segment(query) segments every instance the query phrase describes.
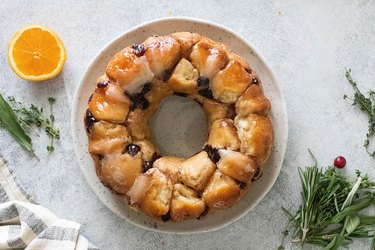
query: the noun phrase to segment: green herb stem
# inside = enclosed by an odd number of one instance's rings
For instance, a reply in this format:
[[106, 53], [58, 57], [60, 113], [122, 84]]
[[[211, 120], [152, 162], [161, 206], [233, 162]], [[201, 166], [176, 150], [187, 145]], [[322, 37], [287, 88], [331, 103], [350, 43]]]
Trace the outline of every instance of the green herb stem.
[[47, 146], [47, 150], [49, 153], [53, 152], [55, 148], [53, 147], [54, 140], [60, 140], [60, 131], [55, 126], [55, 118], [53, 114], [53, 106], [57, 100], [51, 97], [47, 99], [50, 105], [50, 114], [48, 118], [45, 117], [43, 108], [39, 108], [32, 104], [31, 104], [29, 108], [25, 107], [21, 102], [17, 102], [13, 96], [8, 97], [10, 102], [13, 106], [13, 109], [17, 116], [20, 124], [26, 131], [30, 131], [33, 126], [44, 129], [46, 133], [50, 138], [50, 145]]
[[284, 208], [283, 209], [289, 217], [290, 227], [286, 229], [294, 231], [292, 243], [309, 244], [320, 245], [326, 249], [337, 249], [340, 247], [347, 247], [352, 242], [352, 238], [363, 237], [373, 237], [374, 233], [375, 215], [358, 215], [365, 209], [375, 204], [375, 194], [374, 189], [375, 183], [370, 180], [368, 176], [356, 171], [357, 179], [353, 182], [348, 180], [343, 176], [337, 173], [334, 167], [330, 166], [325, 170], [319, 167], [316, 159], [310, 151], [310, 153], [314, 160], [314, 165], [304, 169], [300, 168], [298, 170], [302, 186], [301, 194], [302, 202], [297, 212], [293, 215]]
[[344, 99], [348, 99], [352, 101], [352, 105], [358, 105], [361, 110], [365, 112], [368, 117], [369, 123], [368, 127], [368, 131], [366, 134], [366, 138], [364, 142], [364, 146], [367, 152], [371, 157], [375, 157], [375, 150], [371, 152], [370, 149], [370, 142], [375, 136], [375, 91], [371, 90], [368, 91], [368, 97], [365, 96], [359, 89], [356, 81], [352, 78], [350, 69], [346, 69], [345, 75], [348, 81], [354, 89], [355, 93], [353, 98], [350, 98], [346, 95], [344, 95]]
[[4, 99], [2, 95], [0, 93], [0, 121], [3, 127], [5, 127], [20, 145], [25, 149], [33, 154], [34, 154], [33, 148], [32, 146], [31, 139], [26, 133], [24, 129], [21, 125], [16, 115], [10, 106]]

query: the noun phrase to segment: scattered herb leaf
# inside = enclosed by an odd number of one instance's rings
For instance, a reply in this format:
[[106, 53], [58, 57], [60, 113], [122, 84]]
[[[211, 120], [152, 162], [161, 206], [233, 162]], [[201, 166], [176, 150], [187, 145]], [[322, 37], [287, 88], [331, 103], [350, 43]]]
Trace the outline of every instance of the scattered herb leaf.
[[369, 90], [367, 98], [358, 88], [357, 82], [352, 79], [351, 73], [351, 69], [347, 69], [345, 75], [349, 83], [351, 84], [355, 91], [354, 97], [351, 98], [344, 94], [344, 99], [348, 99], [352, 101], [353, 106], [358, 105], [361, 110], [367, 114], [369, 121], [368, 130], [364, 144], [365, 149], [370, 156], [375, 158], [375, 150], [371, 152], [370, 147], [370, 141], [375, 138], [375, 90]]
[[345, 229], [347, 233], [347, 234], [351, 234], [360, 224], [360, 219], [358, 215], [356, 214], [354, 215], [348, 216], [346, 219], [347, 221]]
[[55, 148], [53, 147], [54, 140], [60, 140], [60, 132], [58, 128], [56, 128], [54, 124], [55, 118], [53, 114], [53, 104], [57, 101], [51, 97], [47, 98], [50, 105], [50, 116], [47, 118], [45, 117], [43, 108], [39, 108], [32, 104], [31, 104], [29, 108], [25, 107], [21, 102], [17, 102], [13, 96], [9, 96], [8, 99], [13, 107], [13, 109], [18, 118], [20, 124], [26, 131], [30, 131], [33, 125], [39, 128], [42, 128], [51, 139], [50, 145], [47, 146], [47, 152], [53, 152]]
[[[337, 249], [340, 247], [348, 247], [354, 237], [365, 237], [369, 238], [374, 237], [375, 216], [358, 214], [363, 210], [375, 204], [375, 183], [366, 175], [361, 174], [358, 170], [356, 172], [357, 178], [354, 182], [349, 180], [337, 172], [333, 166], [330, 166], [325, 170], [319, 167], [316, 159], [313, 154], [309, 151], [314, 161], [314, 165], [303, 169], [299, 168], [299, 173], [302, 185], [302, 203], [295, 214], [290, 213], [284, 207], [283, 209], [289, 217], [288, 231], [294, 232], [292, 242], [303, 244], [308, 243], [324, 247], [324, 249]], [[283, 231], [283, 242], [285, 235], [285, 231]]]
[[19, 144], [25, 149], [33, 154], [34, 154], [31, 142], [31, 138], [26, 134], [26, 132], [22, 126], [21, 126], [19, 121], [16, 115], [10, 106], [4, 99], [2, 95], [0, 93], [0, 120], [1, 126], [6, 128]]

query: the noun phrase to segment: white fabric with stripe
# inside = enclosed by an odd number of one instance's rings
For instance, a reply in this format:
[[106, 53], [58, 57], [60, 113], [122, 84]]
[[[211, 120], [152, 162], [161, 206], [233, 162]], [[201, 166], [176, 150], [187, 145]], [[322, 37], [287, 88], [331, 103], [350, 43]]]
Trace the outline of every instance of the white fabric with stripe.
[[32, 250], [54, 249], [75, 250], [91, 250], [98, 249], [97, 247], [88, 242], [88, 240], [79, 233], [80, 224], [68, 220], [60, 219], [49, 210], [41, 206], [31, 203], [34, 199], [27, 194], [19, 182], [17, 177], [14, 172], [6, 163], [0, 155], [0, 249], [17, 249], [22, 248]]

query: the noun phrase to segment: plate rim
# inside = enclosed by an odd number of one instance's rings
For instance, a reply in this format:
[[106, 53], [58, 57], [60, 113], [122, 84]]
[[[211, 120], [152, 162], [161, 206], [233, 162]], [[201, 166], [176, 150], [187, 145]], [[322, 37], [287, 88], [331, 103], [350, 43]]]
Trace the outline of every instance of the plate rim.
[[[214, 22], [198, 18], [194, 18], [185, 16], [173, 16], [154, 19], [144, 22], [125, 31], [104, 45], [89, 63], [85, 69], [75, 90], [73, 100], [73, 104], [71, 114], [71, 131], [76, 160], [77, 164], [87, 183], [91, 190], [105, 207], [117, 216], [138, 227], [144, 229], [160, 233], [183, 235], [215, 231], [225, 227], [237, 221], [242, 218], [258, 205], [261, 200], [270, 192], [279, 176], [282, 167], [285, 160], [285, 154], [287, 149], [289, 134], [289, 121], [286, 101], [284, 93], [274, 72], [267, 61], [255, 46], [248, 41], [240, 34], [227, 27]], [[127, 218], [122, 217], [110, 208], [106, 204], [94, 189], [80, 163], [79, 158], [80, 154], [75, 142], [75, 138], [77, 138], [76, 130], [77, 124], [75, 111], [77, 110], [80, 99], [78, 95], [81, 92], [88, 73], [94, 66], [96, 61], [100, 60], [103, 55], [102, 52], [109, 48], [113, 44], [120, 40], [128, 34], [141, 28], [152, 24], [156, 24], [172, 20], [193, 22], [201, 24], [209, 25], [233, 35], [253, 51], [267, 70], [274, 82], [274, 86], [280, 94], [280, 98], [282, 101], [282, 108], [285, 119], [284, 129], [285, 143], [281, 146], [280, 155], [280, 166], [277, 170], [276, 177], [270, 184], [266, 191], [261, 194], [257, 200], [246, 208], [242, 213], [235, 216], [225, 222], [223, 222], [214, 227], [211, 227], [207, 229], [196, 229], [193, 231], [175, 231], [150, 227], [135, 222]]]

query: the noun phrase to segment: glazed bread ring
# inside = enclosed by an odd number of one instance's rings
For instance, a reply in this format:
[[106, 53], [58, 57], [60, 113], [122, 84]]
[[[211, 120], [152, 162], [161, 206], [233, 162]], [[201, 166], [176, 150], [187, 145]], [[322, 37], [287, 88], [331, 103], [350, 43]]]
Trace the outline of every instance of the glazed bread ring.
[[[187, 32], [180, 32], [165, 36], [151, 36], [141, 44], [134, 44], [120, 51], [110, 60], [103, 76], [99, 77], [96, 88], [89, 100], [85, 117], [85, 125], [89, 141], [88, 149], [95, 162], [96, 172], [101, 182], [115, 193], [123, 197], [133, 209], [139, 210], [153, 218], [178, 222], [189, 219], [199, 219], [211, 212], [229, 208], [239, 201], [250, 188], [251, 183], [261, 177], [265, 163], [271, 152], [274, 138], [273, 126], [270, 115], [271, 103], [263, 93], [261, 80], [246, 61], [223, 44], [214, 41], [200, 34]], [[186, 159], [170, 156], [161, 156], [153, 143], [149, 122], [163, 99], [172, 95], [177, 95], [191, 98], [200, 103], [206, 115], [208, 131], [208, 139], [201, 151]]]

